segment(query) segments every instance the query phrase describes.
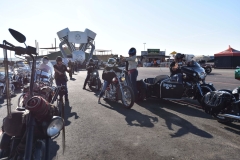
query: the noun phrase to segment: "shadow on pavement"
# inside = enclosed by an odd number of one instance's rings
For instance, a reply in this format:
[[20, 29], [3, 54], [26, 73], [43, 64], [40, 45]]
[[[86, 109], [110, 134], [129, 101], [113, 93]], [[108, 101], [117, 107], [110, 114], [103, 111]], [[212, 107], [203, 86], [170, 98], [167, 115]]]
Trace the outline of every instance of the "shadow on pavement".
[[72, 108], [69, 104], [69, 102], [65, 102], [65, 126], [67, 126], [71, 124], [71, 121], [68, 120], [69, 117], [73, 117], [74, 115], [75, 119], [76, 119], [80, 118], [79, 117], [76, 112], [71, 112]]
[[[176, 104], [176, 103], [165, 100], [162, 100], [161, 102], [168, 105], [167, 108], [171, 110], [175, 111], [179, 113], [183, 113], [182, 114], [194, 117], [197, 117], [207, 119], [213, 119], [212, 117], [204, 112], [204, 110], [194, 107], [195, 106], [189, 107], [192, 105], [186, 104], [187, 105], [183, 104]], [[190, 102], [190, 104], [195, 104], [195, 105], [199, 102]]]
[[207, 75], [221, 75], [223, 74], [216, 73], [212, 73], [212, 72]]
[[[73, 117], [74, 115], [75, 119], [78, 119], [79, 117], [76, 112], [71, 112], [72, 108], [69, 104], [69, 102], [65, 102], [64, 113], [65, 126], [67, 126], [71, 124], [71, 121], [68, 120], [69, 117]], [[61, 104], [63, 103], [59, 102], [59, 108], [61, 111], [62, 112]]]
[[156, 103], [153, 102], [158, 100], [155, 100], [155, 99], [150, 102], [151, 101], [144, 101], [138, 104], [142, 107], [143, 107], [151, 112], [156, 115], [165, 120], [166, 125], [169, 130], [173, 130], [172, 125], [175, 125], [181, 127], [174, 134], [170, 134], [172, 138], [176, 137], [180, 137], [185, 135], [191, 133], [195, 135], [200, 136], [206, 138], [213, 138], [213, 136], [205, 131], [202, 130], [198, 128], [188, 121], [177, 115], [167, 111], [163, 108], [172, 109], [173, 111], [173, 105], [177, 107], [178, 106], [179, 108], [179, 105], [175, 104], [173, 104], [170, 102], [163, 100], [161, 100], [160, 108], [155, 105], [158, 103], [154, 102]]
[[75, 81], [77, 79], [74, 78], [70, 78], [71, 81]]
[[223, 128], [226, 129], [228, 131], [232, 132], [232, 133], [240, 135], [240, 125], [238, 124], [232, 123], [228, 123], [230, 124], [224, 124], [227, 125]]
[[[142, 114], [142, 113], [135, 111], [137, 110], [131, 109], [126, 109], [122, 104], [115, 102], [107, 101], [101, 100], [102, 104], [101, 105], [109, 109], [116, 111], [121, 114], [125, 116], [125, 119], [128, 124], [128, 125], [133, 126], [146, 127], [150, 127], [148, 128], [154, 127], [154, 123], [158, 122], [158, 118]], [[106, 105], [102, 103], [106, 103], [105, 102], [110, 105]]]
[[57, 155], [57, 151], [58, 151], [60, 147], [57, 143], [56, 141], [50, 140], [50, 141], [49, 145], [50, 143], [49, 149], [50, 147], [49, 156], [50, 160], [57, 160], [58, 159]]

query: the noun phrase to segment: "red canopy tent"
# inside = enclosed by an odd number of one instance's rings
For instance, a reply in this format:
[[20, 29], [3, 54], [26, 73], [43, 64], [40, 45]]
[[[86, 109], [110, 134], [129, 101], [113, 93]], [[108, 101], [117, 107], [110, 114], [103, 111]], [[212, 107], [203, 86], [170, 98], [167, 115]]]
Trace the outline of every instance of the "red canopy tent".
[[235, 68], [240, 65], [240, 51], [239, 51], [235, 49], [231, 48], [230, 44], [228, 49], [218, 53], [214, 54], [214, 59], [215, 67], [218, 68]]

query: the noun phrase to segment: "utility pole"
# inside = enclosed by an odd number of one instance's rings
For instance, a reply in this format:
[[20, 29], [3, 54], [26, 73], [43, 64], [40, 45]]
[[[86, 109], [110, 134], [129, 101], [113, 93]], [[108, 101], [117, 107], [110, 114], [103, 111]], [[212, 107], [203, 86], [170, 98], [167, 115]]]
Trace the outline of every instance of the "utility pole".
[[55, 39], [55, 52], [56, 50], [56, 37]]
[[143, 43], [144, 45], [144, 52], [145, 50], [145, 44], [147, 43]]

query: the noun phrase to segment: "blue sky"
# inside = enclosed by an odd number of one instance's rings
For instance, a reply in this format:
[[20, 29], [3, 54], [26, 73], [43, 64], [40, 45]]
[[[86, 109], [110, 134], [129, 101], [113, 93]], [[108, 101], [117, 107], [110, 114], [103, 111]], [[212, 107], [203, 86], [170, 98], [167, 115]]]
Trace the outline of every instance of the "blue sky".
[[229, 45], [240, 51], [240, 13], [239, 8], [240, 4], [240, 0], [144, 0], [63, 0], [20, 0], [11, 0], [7, 1], [2, 1], [0, 7], [0, 41], [6, 40], [18, 46], [18, 42], [13, 39], [8, 31], [8, 27], [18, 30], [26, 36], [28, 45], [35, 45], [35, 39], [39, 42], [39, 47], [50, 47], [54, 42], [54, 38], [57, 38], [57, 46], [59, 41], [56, 33], [61, 30], [67, 27], [72, 31], [84, 31], [86, 27], [98, 34], [95, 39], [96, 43], [96, 49], [108, 49], [113, 51], [113, 53], [124, 55], [126, 56], [130, 47], [136, 47], [138, 56], [144, 48], [143, 43], [146, 43], [145, 48], [158, 48], [161, 50], [166, 50], [167, 54], [173, 51], [188, 54], [203, 55], [210, 55], [227, 49]]

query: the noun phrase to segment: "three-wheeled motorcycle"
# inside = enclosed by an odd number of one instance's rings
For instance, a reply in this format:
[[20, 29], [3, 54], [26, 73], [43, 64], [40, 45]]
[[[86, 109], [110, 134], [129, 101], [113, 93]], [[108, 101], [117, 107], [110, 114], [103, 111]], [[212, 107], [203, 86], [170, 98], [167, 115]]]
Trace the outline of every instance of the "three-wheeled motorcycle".
[[165, 75], [159, 75], [154, 78], [148, 78], [137, 81], [138, 95], [138, 100], [143, 100], [149, 98], [173, 99], [180, 99], [184, 97], [185, 97], [198, 100], [199, 103], [201, 103], [203, 97], [206, 93], [211, 91], [215, 91], [213, 84], [204, 82], [207, 75], [204, 69], [195, 61], [191, 61], [187, 65], [183, 66], [179, 66], [181, 70], [183, 78], [183, 82], [182, 83], [178, 82], [175, 76], [169, 77], [171, 76]]

